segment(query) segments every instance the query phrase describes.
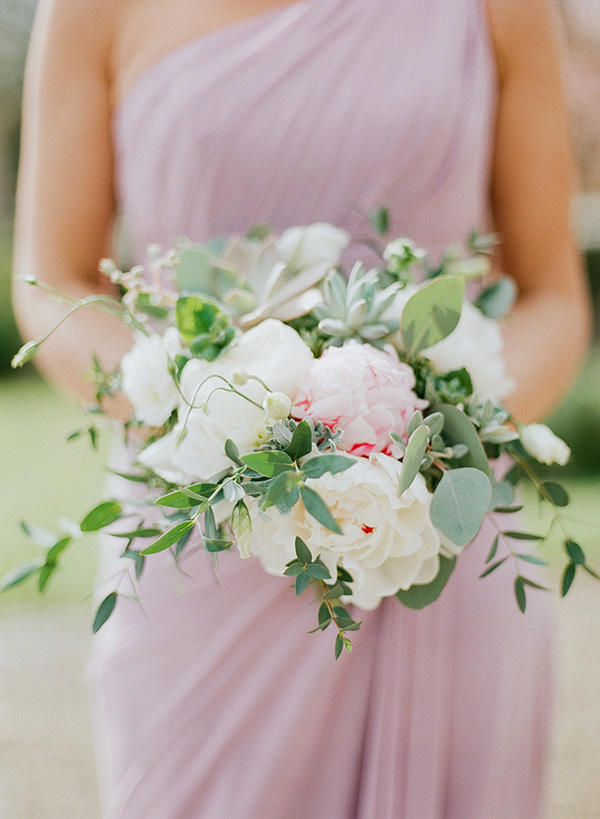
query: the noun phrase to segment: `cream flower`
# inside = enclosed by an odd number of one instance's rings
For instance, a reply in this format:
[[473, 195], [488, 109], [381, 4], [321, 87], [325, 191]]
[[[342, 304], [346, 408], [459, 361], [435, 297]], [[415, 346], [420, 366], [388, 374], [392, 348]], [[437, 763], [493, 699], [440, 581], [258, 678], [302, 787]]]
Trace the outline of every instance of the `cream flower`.
[[304, 539], [315, 557], [319, 555], [335, 579], [339, 564], [353, 575], [352, 596], [347, 601], [362, 609], [371, 610], [378, 606], [382, 598], [414, 584], [432, 582], [439, 569], [440, 536], [430, 521], [429, 510], [431, 496], [421, 475], [417, 476], [411, 487], [399, 498], [397, 492], [401, 464], [394, 458], [378, 453], [373, 461], [360, 457], [349, 469], [334, 476], [327, 474], [308, 482], [329, 507], [344, 532], [340, 535], [329, 531], [307, 513], [301, 500], [296, 504], [289, 515], [282, 516], [272, 507], [265, 512], [259, 510], [256, 500], [249, 502], [253, 531], [250, 554], [258, 558], [267, 572], [283, 576], [286, 563], [295, 558], [294, 545], [296, 534]]
[[[224, 452], [225, 441], [230, 437], [236, 444], [241, 454], [247, 454], [264, 440], [265, 427], [269, 418], [262, 405], [267, 391], [262, 382], [272, 391], [281, 393], [291, 402], [295, 396], [298, 384], [313, 360], [311, 350], [294, 330], [278, 321], [270, 318], [243, 335], [238, 344], [229, 348], [213, 362], [194, 358], [186, 364], [181, 374], [181, 390], [187, 402], [181, 406], [174, 430], [144, 450], [138, 458], [139, 462], [171, 481], [175, 477], [205, 480], [227, 469], [232, 464]], [[229, 388], [227, 381], [235, 384], [236, 393]], [[239, 378], [239, 372], [244, 372], [244, 379]]]
[[167, 421], [178, 403], [178, 392], [172, 377], [168, 371], [169, 362], [181, 351], [179, 333], [176, 328], [168, 328], [163, 335], [153, 334], [148, 337], [141, 334], [136, 335], [134, 346], [121, 360], [122, 384], [122, 391], [133, 405], [136, 419], [151, 427], [160, 427]]

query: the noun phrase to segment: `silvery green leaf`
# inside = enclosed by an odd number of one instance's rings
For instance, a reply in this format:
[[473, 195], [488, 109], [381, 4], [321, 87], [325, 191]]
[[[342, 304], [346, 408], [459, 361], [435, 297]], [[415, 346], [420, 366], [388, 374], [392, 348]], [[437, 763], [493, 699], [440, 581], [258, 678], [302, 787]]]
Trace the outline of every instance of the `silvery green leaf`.
[[233, 481], [228, 481], [223, 486], [223, 494], [225, 501], [232, 502], [240, 501], [245, 495], [244, 489], [240, 485]]
[[434, 412], [425, 418], [423, 422], [430, 430], [430, 435], [435, 436], [440, 434], [443, 428], [444, 422], [444, 415], [440, 412]]
[[484, 404], [479, 418], [480, 423], [482, 427], [483, 427], [490, 423], [494, 415], [494, 407], [491, 401], [487, 399]]
[[498, 428], [489, 432], [483, 430], [481, 435], [482, 439], [490, 443], [501, 444], [520, 439], [517, 431], [504, 426], [499, 426]]
[[375, 324], [361, 328], [359, 333], [361, 337], [369, 341], [381, 339], [388, 335], [389, 331], [388, 327], [384, 324]]
[[464, 288], [463, 279], [443, 276], [437, 278], [417, 291], [409, 300], [403, 310], [400, 327], [405, 349], [412, 356], [446, 338], [456, 327], [461, 316]]
[[293, 433], [289, 428], [285, 426], [278, 420], [273, 426], [273, 435], [276, 441], [281, 445], [285, 447], [291, 442]]
[[344, 321], [335, 319], [324, 319], [320, 321], [318, 326], [320, 330], [328, 335], [339, 337], [348, 337], [353, 334]]
[[517, 288], [513, 279], [507, 276], [503, 276], [484, 290], [475, 301], [475, 306], [485, 315], [493, 319], [500, 319], [509, 313], [515, 302], [517, 295]]
[[257, 301], [256, 296], [247, 289], [239, 288], [232, 288], [225, 293], [221, 302], [227, 307], [229, 313], [240, 316], [255, 309], [257, 305]]
[[457, 546], [466, 546], [477, 534], [489, 507], [492, 491], [489, 477], [478, 469], [466, 467], [446, 471], [436, 489], [431, 502], [430, 515], [433, 525]]
[[419, 410], [415, 410], [409, 421], [407, 432], [409, 438], [417, 428], [419, 426], [423, 423], [423, 413]]
[[468, 446], [468, 452], [463, 459], [463, 466], [471, 466], [483, 471], [487, 474], [491, 474], [488, 460], [474, 425], [470, 419], [456, 407], [448, 404], [439, 405], [438, 409], [444, 416], [444, 436], [448, 444], [453, 447], [460, 444]]
[[332, 317], [337, 318], [343, 318], [346, 311], [346, 281], [339, 271], [332, 270], [327, 275], [324, 282], [324, 294], [327, 305], [331, 312]]
[[363, 325], [368, 313], [367, 303], [364, 298], [353, 303], [349, 309], [346, 318], [346, 323], [352, 330], [356, 331]]
[[402, 468], [398, 490], [398, 495], [401, 496], [412, 484], [421, 467], [422, 461], [426, 451], [429, 439], [429, 433], [428, 429], [425, 425], [421, 425], [411, 434], [403, 457]]

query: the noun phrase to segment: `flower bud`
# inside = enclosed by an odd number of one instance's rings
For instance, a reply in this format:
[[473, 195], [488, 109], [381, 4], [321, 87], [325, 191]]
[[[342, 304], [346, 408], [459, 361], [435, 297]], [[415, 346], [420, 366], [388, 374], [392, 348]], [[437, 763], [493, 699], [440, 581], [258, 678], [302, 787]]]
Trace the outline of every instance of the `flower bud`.
[[543, 424], [534, 423], [519, 426], [521, 442], [525, 450], [537, 460], [548, 465], [555, 463], [563, 466], [568, 462], [571, 452], [567, 444], [552, 432], [549, 427]]
[[289, 416], [292, 406], [292, 401], [288, 396], [280, 392], [268, 392], [263, 402], [263, 407], [268, 418], [274, 420], [283, 420]]

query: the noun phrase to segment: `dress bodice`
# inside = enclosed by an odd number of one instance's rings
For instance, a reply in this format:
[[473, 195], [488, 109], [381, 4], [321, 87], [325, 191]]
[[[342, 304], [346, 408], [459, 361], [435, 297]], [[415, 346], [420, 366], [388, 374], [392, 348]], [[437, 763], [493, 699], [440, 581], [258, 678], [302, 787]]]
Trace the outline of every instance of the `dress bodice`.
[[135, 261], [142, 261], [146, 245], [154, 241], [169, 247], [181, 235], [198, 242], [212, 236], [245, 231], [254, 224], [269, 223], [277, 232], [293, 224], [328, 221], [349, 230], [355, 239], [368, 234], [365, 211], [385, 204], [390, 210], [392, 235], [407, 235], [435, 253], [489, 223], [488, 194], [496, 89], [496, 77], [483, 0], [302, 0], [194, 39], [163, 56], [143, 73], [117, 108], [113, 120], [117, 198], [127, 222]]

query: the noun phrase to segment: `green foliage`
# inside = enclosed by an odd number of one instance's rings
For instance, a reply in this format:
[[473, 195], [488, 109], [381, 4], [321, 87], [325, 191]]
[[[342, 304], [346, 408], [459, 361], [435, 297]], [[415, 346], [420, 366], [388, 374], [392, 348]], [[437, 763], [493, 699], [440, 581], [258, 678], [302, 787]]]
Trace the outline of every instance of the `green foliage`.
[[399, 590], [395, 596], [403, 605], [413, 609], [421, 609], [433, 602], [439, 597], [450, 577], [456, 565], [456, 557], [451, 558], [440, 555], [440, 566], [439, 571], [435, 579], [431, 582], [427, 584], [415, 584], [407, 590]]
[[97, 633], [99, 630], [106, 622], [114, 611], [117, 601], [118, 594], [114, 592], [109, 593], [100, 604], [96, 612], [93, 623], [93, 633]]
[[502, 276], [484, 289], [475, 301], [475, 305], [488, 317], [494, 319], [500, 319], [509, 313], [513, 306], [517, 296], [517, 290], [514, 280], [510, 277], [506, 276]]
[[405, 349], [410, 359], [423, 350], [446, 338], [456, 327], [461, 315], [464, 290], [464, 284], [461, 279], [452, 277], [440, 277], [418, 290], [409, 300], [403, 310], [400, 326], [401, 333]]
[[424, 423], [416, 428], [410, 437], [403, 456], [401, 475], [398, 490], [400, 496], [410, 487], [419, 471], [429, 442], [429, 428]]
[[465, 467], [446, 471], [436, 489], [431, 502], [430, 513], [431, 521], [450, 541], [459, 546], [466, 546], [476, 535], [488, 510], [491, 497], [491, 486], [488, 476], [477, 468]]
[[164, 551], [174, 545], [186, 534], [194, 527], [195, 520], [185, 520], [178, 523], [155, 541], [151, 545], [140, 551], [140, 555], [146, 555], [153, 554]]
[[235, 332], [229, 317], [213, 302], [196, 295], [184, 295], [177, 298], [176, 313], [177, 325], [184, 343], [189, 344], [192, 355], [210, 361], [214, 360], [231, 342], [235, 336]]

